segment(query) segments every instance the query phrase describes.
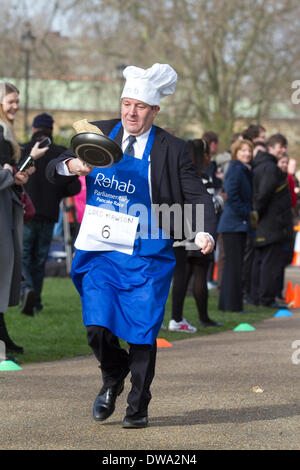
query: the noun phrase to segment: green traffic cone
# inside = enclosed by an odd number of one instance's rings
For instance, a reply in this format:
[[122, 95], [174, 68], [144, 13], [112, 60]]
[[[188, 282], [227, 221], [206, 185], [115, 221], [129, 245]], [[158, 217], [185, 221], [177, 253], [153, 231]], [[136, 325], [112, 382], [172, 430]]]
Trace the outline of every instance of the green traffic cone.
[[15, 362], [6, 356], [6, 346], [4, 342], [5, 341], [0, 340], [0, 371], [7, 371], [18, 370], [22, 370], [22, 368], [15, 363], [17, 362]]
[[0, 362], [0, 371], [9, 371], [18, 370], [22, 370], [22, 368], [14, 362], [10, 360], [5, 360]]
[[233, 331], [255, 331], [256, 329], [254, 327], [247, 323], [242, 323], [240, 324], [236, 327], [235, 327]]

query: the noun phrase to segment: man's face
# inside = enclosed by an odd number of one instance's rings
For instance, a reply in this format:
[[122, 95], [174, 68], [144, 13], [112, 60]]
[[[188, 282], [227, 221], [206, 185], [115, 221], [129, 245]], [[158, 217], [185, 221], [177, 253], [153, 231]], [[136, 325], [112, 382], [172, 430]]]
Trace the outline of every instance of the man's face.
[[213, 156], [217, 154], [219, 146], [219, 142], [214, 142], [213, 140], [210, 144], [210, 155]]
[[261, 142], [266, 142], [266, 134], [265, 130], [261, 129], [259, 132], [259, 136], [257, 140]]
[[260, 128], [258, 137], [256, 137], [252, 139], [253, 143], [260, 142], [266, 142], [266, 134], [265, 130], [261, 129]]
[[279, 159], [286, 155], [287, 147], [282, 145], [281, 143], [277, 143], [273, 146], [268, 148], [269, 153], [276, 157], [278, 159]]
[[127, 132], [132, 135], [136, 136], [140, 135], [149, 130], [153, 123], [154, 119], [158, 113], [160, 108], [159, 106], [151, 106], [145, 103], [135, 99], [129, 98], [123, 98], [121, 104], [121, 117], [122, 123]]

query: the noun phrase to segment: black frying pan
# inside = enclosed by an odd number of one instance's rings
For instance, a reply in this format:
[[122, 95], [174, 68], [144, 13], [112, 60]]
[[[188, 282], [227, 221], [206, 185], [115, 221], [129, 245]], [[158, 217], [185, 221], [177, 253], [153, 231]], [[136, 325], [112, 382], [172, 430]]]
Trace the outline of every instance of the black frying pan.
[[119, 162], [123, 157], [123, 153], [121, 148], [115, 141], [104, 135], [90, 132], [82, 132], [84, 133], [79, 133], [73, 136], [71, 140], [71, 145], [76, 156], [81, 160], [91, 166], [101, 168], [109, 167]]

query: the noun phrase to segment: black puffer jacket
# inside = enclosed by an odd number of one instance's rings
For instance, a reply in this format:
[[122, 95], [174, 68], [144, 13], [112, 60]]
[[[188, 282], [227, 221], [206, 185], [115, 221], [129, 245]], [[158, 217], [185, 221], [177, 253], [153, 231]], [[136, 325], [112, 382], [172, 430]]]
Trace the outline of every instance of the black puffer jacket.
[[283, 173], [277, 165], [277, 161], [274, 156], [266, 152], [265, 153], [259, 152], [253, 162], [253, 199], [254, 207], [257, 211], [259, 215], [259, 220], [256, 232], [256, 238], [255, 240], [256, 246], [265, 246], [270, 244], [287, 240], [291, 237], [293, 228], [291, 206], [291, 197], [287, 179], [287, 175]]
[[[48, 150], [43, 157], [42, 157], [35, 161], [36, 172], [31, 175], [25, 188], [31, 198], [36, 210], [36, 215], [34, 216], [34, 220], [47, 220], [54, 223], [58, 221], [59, 213], [59, 204], [62, 199], [79, 193], [81, 189], [81, 184], [77, 176], [72, 177], [68, 177], [63, 185], [56, 185], [49, 182], [45, 175], [45, 168], [50, 161], [56, 158], [65, 151], [65, 147], [56, 145], [51, 143]], [[32, 147], [33, 147], [37, 140], [38, 135], [36, 133], [30, 142], [22, 146], [22, 159], [29, 155]]]

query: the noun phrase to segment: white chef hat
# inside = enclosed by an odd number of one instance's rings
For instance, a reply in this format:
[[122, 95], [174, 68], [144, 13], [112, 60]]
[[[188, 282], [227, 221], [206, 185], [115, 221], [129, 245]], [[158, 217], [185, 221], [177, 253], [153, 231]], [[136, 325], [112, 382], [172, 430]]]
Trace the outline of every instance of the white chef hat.
[[121, 98], [132, 98], [148, 104], [151, 106], [159, 105], [160, 99], [167, 95], [174, 93], [177, 80], [177, 74], [171, 66], [167, 64], [162, 64], [156, 63], [146, 70], [135, 66], [129, 66], [124, 69], [123, 74], [126, 80], [124, 88], [122, 93]]

